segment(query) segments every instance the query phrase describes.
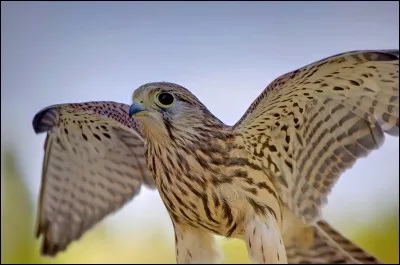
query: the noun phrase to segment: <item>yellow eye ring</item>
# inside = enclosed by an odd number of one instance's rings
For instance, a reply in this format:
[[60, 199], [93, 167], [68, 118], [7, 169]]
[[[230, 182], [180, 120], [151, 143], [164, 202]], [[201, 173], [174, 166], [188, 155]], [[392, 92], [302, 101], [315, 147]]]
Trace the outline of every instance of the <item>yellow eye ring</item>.
[[156, 103], [161, 107], [169, 107], [175, 103], [175, 98], [171, 93], [165, 92], [160, 92], [155, 95]]

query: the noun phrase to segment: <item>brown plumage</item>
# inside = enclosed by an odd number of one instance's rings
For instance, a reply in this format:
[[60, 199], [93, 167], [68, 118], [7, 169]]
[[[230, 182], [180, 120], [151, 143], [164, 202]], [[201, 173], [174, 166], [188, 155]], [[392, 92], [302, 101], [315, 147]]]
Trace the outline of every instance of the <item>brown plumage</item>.
[[[269, 85], [234, 126], [227, 126], [219, 120], [188, 90], [179, 85], [163, 82], [143, 85], [134, 92], [132, 105], [127, 115], [128, 106], [109, 102], [97, 102], [57, 105], [39, 112], [33, 121], [36, 132], [48, 131], [44, 164], [39, 219], [39, 233], [45, 236], [42, 253], [54, 255], [109, 213], [119, 208], [137, 193], [141, 183], [155, 184], [170, 215], [175, 231], [177, 263], [218, 262], [220, 257], [212, 234], [245, 239], [251, 262], [259, 263], [379, 263], [376, 259], [346, 239], [322, 220], [320, 212], [330, 191], [343, 171], [350, 168], [358, 158], [365, 156], [382, 144], [385, 132], [398, 137], [399, 115], [399, 102], [398, 51], [391, 51], [356, 51], [333, 56], [279, 77]], [[112, 190], [104, 174], [123, 185]], [[84, 184], [88, 179], [95, 182], [76, 190], [71, 183]], [[60, 189], [63, 181], [73, 189]], [[67, 228], [60, 231], [60, 225]]]
[[33, 119], [33, 125], [36, 133], [48, 132], [46, 137], [41, 188], [37, 221], [37, 237], [43, 235], [44, 239], [41, 250], [43, 254], [52, 256], [65, 249], [72, 241], [80, 238], [82, 234], [107, 215], [121, 207], [139, 193], [142, 183], [154, 189], [154, 181], [145, 164], [144, 153], [144, 144], [140, 134], [140, 130], [134, 119], [128, 117], [128, 105], [111, 102], [89, 102], [91, 103], [54, 105], [40, 111]]

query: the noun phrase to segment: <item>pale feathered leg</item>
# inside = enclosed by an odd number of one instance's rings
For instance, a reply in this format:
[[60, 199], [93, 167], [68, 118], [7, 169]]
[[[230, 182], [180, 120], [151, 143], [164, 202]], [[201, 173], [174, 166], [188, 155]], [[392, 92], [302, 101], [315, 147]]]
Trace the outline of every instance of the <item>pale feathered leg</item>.
[[256, 216], [246, 223], [245, 230], [245, 236], [244, 238], [246, 245], [250, 262], [253, 264], [287, 264], [287, 259], [286, 252], [277, 222], [273, 217], [260, 218]]
[[202, 229], [199, 229], [174, 223], [175, 237], [176, 258], [178, 264], [191, 264], [200, 263], [207, 264], [214, 263], [212, 264], [220, 263], [223, 257], [222, 253], [217, 243], [214, 235]]

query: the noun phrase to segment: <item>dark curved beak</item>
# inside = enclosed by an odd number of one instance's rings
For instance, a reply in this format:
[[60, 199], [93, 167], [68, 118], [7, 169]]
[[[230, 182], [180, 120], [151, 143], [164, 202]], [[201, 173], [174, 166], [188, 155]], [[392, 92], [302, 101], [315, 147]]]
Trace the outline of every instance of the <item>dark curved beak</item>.
[[146, 110], [141, 104], [137, 103], [133, 103], [130, 107], [129, 112], [129, 116], [131, 117], [136, 114], [138, 113]]

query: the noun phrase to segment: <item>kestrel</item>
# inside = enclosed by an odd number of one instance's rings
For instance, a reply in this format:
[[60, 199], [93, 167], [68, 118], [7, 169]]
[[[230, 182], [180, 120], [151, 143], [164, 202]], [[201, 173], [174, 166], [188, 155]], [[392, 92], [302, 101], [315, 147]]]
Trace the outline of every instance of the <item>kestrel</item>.
[[142, 184], [157, 189], [173, 223], [177, 263], [219, 263], [222, 257], [213, 236], [217, 235], [244, 240], [251, 263], [379, 263], [378, 260], [348, 240], [322, 219], [321, 209], [326, 203], [328, 195], [341, 174], [358, 160], [383, 145], [384, 134], [399, 136], [399, 50], [368, 50], [343, 53], [324, 59], [283, 75], [267, 86], [237, 123], [232, 126], [225, 125], [216, 117], [187, 89], [177, 84], [162, 82], [145, 84], [134, 91], [132, 105], [104, 101], [50, 106], [37, 113], [32, 122], [36, 133], [47, 132], [39, 206], [37, 236], [43, 235], [42, 254], [53, 256], [66, 249], [69, 244], [109, 214], [117, 210], [139, 193]]

